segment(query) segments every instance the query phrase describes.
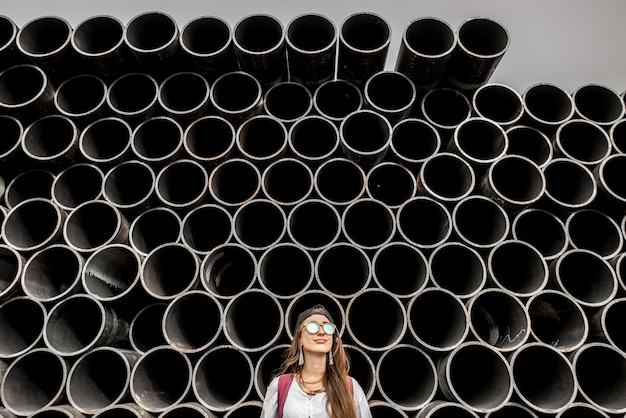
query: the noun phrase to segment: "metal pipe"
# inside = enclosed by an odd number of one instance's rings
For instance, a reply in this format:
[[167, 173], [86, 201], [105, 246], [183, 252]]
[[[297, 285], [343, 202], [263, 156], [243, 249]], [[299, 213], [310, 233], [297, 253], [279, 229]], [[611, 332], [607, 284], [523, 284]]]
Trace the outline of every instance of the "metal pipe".
[[548, 163], [543, 169], [546, 180], [546, 189], [544, 195], [544, 199], [547, 204], [547, 208], [557, 212], [570, 211], [581, 209], [589, 205], [596, 197], [598, 188], [592, 172], [584, 165], [577, 161], [566, 158], [555, 158]]
[[71, 36], [71, 44], [86, 72], [103, 78], [107, 83], [127, 72], [135, 72], [139, 70], [139, 65], [124, 39], [125, 25], [116, 17], [109, 15], [97, 15], [88, 17], [76, 25]]
[[369, 197], [380, 201], [393, 209], [398, 209], [408, 201], [414, 197], [417, 191], [415, 176], [409, 169], [402, 165], [391, 161], [384, 161], [372, 167], [368, 172], [366, 178], [366, 190]]
[[620, 180], [626, 172], [626, 154], [613, 154], [606, 157], [598, 166], [593, 169], [593, 173], [598, 189], [598, 202], [597, 206], [605, 213], [620, 217], [626, 205], [626, 189]]
[[287, 157], [278, 159], [266, 167], [262, 173], [261, 182], [262, 191], [267, 198], [283, 206], [292, 206], [303, 204], [311, 195], [313, 191], [313, 173], [306, 163], [294, 158]]
[[162, 79], [177, 71], [177, 66], [179, 62], [179, 32], [176, 20], [168, 14], [158, 11], [145, 11], [131, 18], [126, 25], [123, 34], [124, 42], [135, 56], [144, 72], [152, 74], [157, 79]]
[[565, 222], [565, 227], [569, 237], [569, 241], [572, 247], [576, 249], [586, 249], [595, 253], [604, 259], [609, 260], [619, 255], [622, 251], [624, 244], [624, 237], [617, 222], [605, 213], [592, 209], [582, 209], [571, 213], [567, 218]]
[[79, 139], [79, 149], [82, 157], [91, 163], [101, 166], [112, 166], [122, 162], [130, 149], [132, 130], [130, 126], [125, 120], [115, 117], [106, 117], [93, 122], [82, 130]]
[[186, 354], [180, 352], [170, 346], [158, 346], [143, 354], [138, 360], [132, 370], [131, 375], [130, 392], [133, 399], [137, 405], [146, 411], [154, 413], [161, 413], [171, 406], [184, 402], [191, 390], [192, 374], [193, 366]]
[[84, 415], [74, 408], [68, 405], [55, 405], [39, 409], [28, 417], [37, 418], [84, 418]]
[[405, 27], [399, 48], [395, 70], [408, 76], [419, 90], [429, 90], [435, 88], [444, 76], [445, 68], [456, 45], [457, 41], [454, 31], [447, 22], [435, 17], [428, 16], [414, 19]]
[[313, 97], [313, 104], [316, 112], [321, 116], [335, 123], [337, 126], [350, 114], [361, 109], [363, 105], [363, 95], [360, 89], [350, 81], [339, 79], [327, 81], [321, 84], [315, 89]]
[[450, 140], [456, 127], [471, 117], [471, 106], [470, 102], [466, 96], [456, 89], [440, 87], [430, 90], [424, 94], [421, 100], [420, 107], [421, 113], [426, 121], [435, 127], [441, 136], [442, 146], [445, 146]]
[[607, 343], [616, 348], [622, 353], [626, 353], [626, 341], [623, 336], [620, 329], [620, 319], [625, 312], [626, 304], [626, 298], [621, 297], [612, 300], [598, 311], [591, 314], [589, 318], [590, 328], [590, 335], [594, 340]]
[[220, 345], [211, 348], [203, 354], [194, 367], [192, 385], [195, 396], [199, 402], [211, 411], [222, 412], [227, 411], [248, 398], [253, 386], [254, 369], [252, 361], [247, 353], [229, 345]]
[[375, 416], [379, 416], [403, 418], [409, 418], [408, 414], [404, 411], [397, 405], [386, 401], [380, 400], [370, 400], [368, 403], [371, 413]]
[[512, 354], [510, 360], [510, 365], [512, 372], [515, 391], [521, 401], [535, 411], [541, 414], [555, 414], [565, 410], [573, 403], [576, 397], [578, 386], [572, 365], [561, 351], [547, 344], [536, 342], [530, 342], [521, 347]]
[[520, 403], [513, 402], [509, 402], [501, 408], [496, 411], [489, 412], [485, 416], [485, 418], [526, 418], [538, 418], [538, 415], [533, 412], [533, 410], [527, 407]]
[[210, 91], [210, 100], [218, 115], [226, 119], [236, 127], [251, 117], [261, 113], [262, 109], [263, 90], [259, 80], [252, 75], [242, 71], [234, 71], [222, 75], [215, 80]]
[[316, 115], [308, 115], [294, 122], [289, 130], [288, 137], [288, 146], [291, 152], [300, 160], [311, 166], [321, 163], [331, 158], [336, 152], [339, 147], [339, 133], [337, 128], [334, 123], [326, 118]]
[[185, 130], [183, 137], [183, 146], [187, 154], [193, 159], [209, 167], [220, 164], [229, 159], [235, 146], [235, 139], [236, 133], [232, 124], [221, 116], [211, 115], [207, 116], [203, 116], [193, 121]]
[[178, 296], [196, 287], [198, 283], [200, 273], [200, 262], [197, 255], [188, 247], [179, 243], [165, 243], [153, 249], [143, 261], [140, 273], [141, 284], [149, 295], [154, 298], [161, 301], [170, 301], [174, 299]]
[[272, 15], [257, 13], [242, 18], [233, 26], [233, 40], [239, 68], [257, 78], [265, 90], [274, 85], [283, 81], [287, 78], [287, 65], [285, 39], [285, 30], [281, 22]]
[[[201, 283], [204, 289], [221, 299], [229, 299], [244, 292], [251, 288], [256, 280], [258, 267], [256, 258], [252, 251], [244, 246], [233, 242], [229, 242], [218, 246], [207, 253], [202, 260], [200, 271]], [[274, 248], [275, 246], [267, 248]]]
[[254, 369], [254, 380], [253, 378], [254, 387], [259, 399], [264, 400], [269, 385], [276, 372], [280, 367], [284, 354], [289, 347], [289, 344], [283, 343], [282, 344], [278, 344], [265, 350], [255, 362]]
[[66, 395], [69, 402], [76, 410], [82, 413], [92, 415], [107, 407], [125, 401], [129, 392], [131, 370], [141, 355], [133, 350], [104, 347], [96, 348], [87, 352], [77, 359], [69, 371], [66, 386]]
[[10, 298], [20, 292], [21, 288], [21, 278], [23, 274], [24, 267], [27, 260], [18, 250], [4, 244], [0, 244], [0, 273], [0, 300], [5, 300]]
[[89, 163], [77, 163], [69, 166], [62, 171], [55, 177], [51, 187], [51, 198], [62, 210], [71, 211], [84, 202], [98, 199], [102, 197], [102, 186], [104, 182], [104, 174], [101, 169], [94, 165]]
[[108, 202], [103, 200], [92, 200], [81, 204], [68, 214], [63, 226], [63, 237], [66, 243], [77, 251], [85, 253], [90, 253], [98, 249], [110, 244], [127, 242], [128, 238], [129, 226], [127, 218], [115, 206]]
[[[0, 115], [0, 129], [3, 133], [3, 140], [0, 146], [0, 161], [3, 165], [3, 175], [8, 175], [12, 172], [17, 172], [22, 171], [27, 165], [26, 159], [21, 146], [21, 142], [24, 129], [20, 120], [15, 117], [7, 115]], [[0, 15], [0, 26], [2, 21]]]
[[314, 261], [311, 253], [301, 246], [294, 243], [284, 242], [286, 243], [280, 243], [265, 250], [258, 260], [257, 273], [259, 284], [263, 289], [275, 297], [282, 300], [290, 300], [301, 292], [310, 288], [314, 278], [315, 270]]
[[109, 84], [106, 98], [108, 106], [115, 115], [125, 120], [135, 126], [152, 116], [157, 107], [158, 97], [158, 81], [152, 76], [145, 73], [125, 73]]
[[376, 366], [371, 358], [370, 353], [361, 348], [356, 345], [350, 344], [344, 344], [344, 348], [350, 359], [351, 367], [351, 376], [357, 380], [361, 386], [367, 399], [371, 399], [376, 388]]
[[[622, 290], [626, 290], [626, 255], [622, 254], [611, 260], [611, 264], [614, 268], [616, 272], [617, 279]], [[622, 225], [622, 230], [624, 227]]]
[[[233, 296], [228, 302], [224, 310], [224, 316], [223, 323], [225, 336], [234, 349], [243, 351], [247, 353], [260, 352], [276, 344], [281, 336], [285, 321], [285, 315], [278, 299], [260, 289], [251, 289]], [[259, 328], [256, 324], [258, 312], [263, 312], [268, 320], [267, 326]], [[251, 368], [249, 392], [252, 386], [252, 366]]]
[[224, 418], [238, 418], [255, 417], [261, 413], [262, 409], [262, 402], [258, 401], [246, 401], [238, 404], [234, 406], [229, 411], [225, 413]]
[[501, 204], [510, 212], [518, 212], [538, 202], [546, 191], [546, 181], [544, 173], [538, 165], [528, 158], [517, 155], [505, 155], [490, 164], [481, 182], [482, 193]]
[[208, 81], [200, 74], [193, 72], [178, 72], [169, 76], [159, 84], [158, 100], [161, 107], [165, 112], [169, 116], [176, 119], [180, 123], [189, 124], [204, 115], [210, 103], [209, 99], [210, 93], [210, 89]]
[[452, 233], [453, 228], [451, 215], [447, 208], [440, 202], [429, 197], [423, 196], [418, 196], [409, 199], [402, 203], [398, 209], [396, 215], [396, 222], [398, 231], [403, 239], [413, 245], [422, 250], [431, 250], [448, 241]]
[[304, 85], [294, 82], [281, 82], [270, 87], [264, 95], [263, 106], [265, 113], [277, 119], [281, 122], [288, 128], [295, 122], [308, 115], [311, 111], [313, 106], [311, 93]]
[[393, 211], [387, 206], [377, 200], [366, 198], [362, 198], [354, 201], [347, 206], [342, 214], [341, 223], [341, 230], [349, 242], [360, 248], [368, 250], [375, 250], [385, 245], [393, 239], [397, 229], [397, 222]]
[[337, 299], [346, 301], [354, 297], [369, 286], [372, 276], [372, 267], [371, 262], [367, 254], [363, 249], [347, 243], [341, 242], [336, 242], [322, 250], [318, 255], [315, 261], [315, 276], [316, 282], [322, 290], [327, 292]]
[[506, 290], [491, 288], [485, 288], [479, 292], [467, 301], [467, 307], [469, 322], [469, 327], [472, 333], [479, 341], [488, 345], [501, 352], [511, 352], [525, 345], [529, 337], [530, 318], [526, 308], [519, 297]]
[[17, 34], [16, 43], [19, 50], [27, 59], [44, 70], [52, 79], [56, 80], [56, 84], [77, 72], [77, 56], [71, 45], [71, 40], [73, 29], [70, 23], [65, 19], [59, 16], [47, 15], [34, 18], [21, 26]]
[[2, 379], [2, 385], [0, 389], [0, 398], [5, 408], [15, 415], [24, 416], [32, 414], [43, 408], [56, 404], [64, 398], [64, 391], [68, 372], [66, 362], [62, 357], [45, 348], [35, 348], [27, 352], [12, 362], [7, 369]]
[[193, 418], [216, 418], [216, 416], [201, 404], [193, 401], [191, 401], [171, 406], [159, 414], [159, 418], [186, 418], [184, 417]]
[[286, 42], [289, 79], [314, 91], [322, 83], [334, 78], [336, 70], [336, 64], [337, 32], [334, 23], [326, 16], [315, 13], [305, 13], [297, 16], [289, 21], [286, 28]]
[[94, 251], [85, 262], [81, 276], [82, 286], [85, 292], [104, 303], [115, 302], [138, 303], [140, 284], [140, 271], [142, 259], [132, 248], [125, 244], [111, 244]]
[[[586, 249], [570, 249], [550, 264], [551, 276], [560, 290], [571, 296], [584, 307], [591, 308], [598, 308], [604, 306], [615, 297], [618, 289], [616, 274], [611, 265], [599, 255]], [[585, 280], [580, 280], [581, 275], [585, 277]]]
[[609, 415], [602, 411], [587, 403], [583, 402], [573, 402], [567, 409], [560, 412], [554, 417], [559, 418], [574, 418], [578, 417], [597, 418], [609, 418]]
[[524, 124], [538, 129], [550, 137], [561, 124], [571, 119], [575, 113], [575, 107], [574, 102], [570, 94], [558, 85], [547, 83], [538, 83], [530, 86], [522, 93], [522, 97], [524, 109]]
[[338, 210], [328, 202], [320, 199], [307, 199], [295, 205], [288, 214], [286, 222], [287, 228], [287, 233], [291, 241], [301, 246], [308, 251], [318, 251], [323, 250], [334, 244], [339, 238], [341, 231], [341, 216]]
[[185, 60], [189, 62], [192, 69], [206, 78], [209, 83], [213, 83], [222, 74], [236, 70], [238, 66], [234, 50], [232, 30], [228, 22], [217, 16], [206, 15], [193, 18], [185, 24], [180, 33], [180, 47]]
[[84, 258], [79, 252], [69, 246], [62, 244], [51, 244], [34, 253], [26, 262], [21, 277], [21, 286], [26, 296], [44, 303], [56, 303], [62, 301], [68, 296], [77, 292], [80, 288], [80, 278], [84, 264]]
[[342, 21], [340, 26], [337, 56], [337, 78], [346, 80], [361, 88], [372, 75], [384, 69], [389, 49], [391, 37], [391, 26], [383, 17], [372, 12], [359, 12], [350, 15]]
[[506, 239], [491, 249], [487, 259], [487, 266], [491, 282], [501, 289], [508, 291], [519, 298], [530, 297], [544, 290], [548, 283], [549, 271], [547, 263], [540, 252], [530, 244], [524, 241], [513, 239]]
[[377, 286], [388, 291], [402, 298], [412, 297], [426, 287], [430, 274], [430, 268], [427, 260], [422, 251], [406, 242], [400, 241], [394, 241], [378, 249], [372, 258], [372, 277]]
[[381, 162], [384, 158], [388, 150], [391, 141], [392, 127], [388, 120], [382, 115], [371, 110], [364, 109], [352, 113], [346, 116], [339, 127], [340, 137], [340, 145], [346, 157], [361, 165], [371, 167]]
[[140, 309], [135, 315], [130, 323], [129, 330], [129, 343], [133, 350], [143, 355], [144, 354], [155, 347], [167, 345], [163, 331], [162, 323], [164, 314], [168, 304], [164, 302], [157, 302], [148, 304]]
[[453, 229], [461, 241], [479, 250], [490, 249], [496, 246], [501, 242], [505, 240], [509, 233], [510, 227], [509, 215], [498, 203], [484, 196], [478, 195], [472, 195], [458, 202], [454, 208], [452, 214]]
[[155, 207], [140, 213], [133, 221], [130, 226], [128, 240], [130, 245], [140, 256], [145, 257], [153, 250], [162, 244], [178, 242], [181, 238], [182, 228], [181, 220], [178, 214], [171, 209], [163, 207]]
[[451, 291], [455, 295], [462, 299], [466, 299], [475, 295], [485, 287], [487, 280], [487, 271], [485, 262], [479, 252], [471, 247], [460, 242], [448, 241], [438, 246], [432, 251], [428, 260], [430, 279], [436, 287]]
[[[216, 247], [230, 241], [233, 236], [232, 220], [232, 216], [224, 207], [211, 203], [207, 203], [194, 208], [189, 211], [182, 220], [180, 228], [181, 232], [181, 242], [191, 248], [198, 256], [202, 257]], [[210, 230], [209, 234], [205, 233]]]
[[624, 129], [626, 126], [626, 121], [623, 119], [610, 126], [609, 133], [611, 141], [613, 147], [617, 152], [622, 154], [626, 153], [626, 129]]
[[69, 357], [81, 355], [99, 346], [114, 346], [121, 345], [128, 339], [128, 324], [116, 314], [114, 310], [91, 296], [79, 293], [66, 297], [53, 306], [48, 313], [44, 326], [43, 339], [47, 347], [56, 354]]
[[69, 78], [62, 82], [57, 88], [54, 95], [54, 106], [57, 112], [64, 116], [68, 117], [82, 126], [87, 125], [104, 116], [104, 113], [109, 110], [106, 105], [106, 100], [107, 86], [103, 80], [97, 76], [86, 74], [80, 74]]
[[228, 207], [239, 207], [247, 202], [256, 199], [261, 190], [261, 173], [255, 164], [243, 158], [231, 158], [222, 162], [209, 173], [209, 192], [212, 198], [219, 204]]
[[518, 124], [522, 117], [524, 112], [523, 104], [521, 95], [514, 89], [506, 84], [498, 83], [487, 83], [475, 90], [472, 96], [472, 107], [479, 117], [485, 118], [494, 121], [505, 129], [508, 129]]
[[565, 224], [555, 214], [545, 210], [536, 208], [529, 208], [520, 212], [514, 217], [511, 228], [513, 238], [526, 242], [538, 250], [542, 255], [546, 261], [554, 260], [563, 254], [567, 249], [569, 245], [569, 236], [566, 230]]
[[18, 50], [16, 42], [17, 35], [19, 31], [19, 28], [15, 22], [9, 17], [1, 14], [0, 19], [0, 62], [2, 63], [0, 66], [0, 71], [6, 69], [8, 65], [22, 63], [25, 59]]
[[46, 309], [42, 303], [26, 296], [17, 296], [6, 299], [0, 306], [0, 354], [0, 359], [15, 359], [29, 352], [39, 346], [42, 338], [45, 319], [47, 313]]
[[388, 70], [384, 70], [374, 74], [368, 78], [363, 88], [365, 100], [367, 107], [385, 116], [392, 126], [404, 119], [410, 114], [417, 99], [417, 90], [413, 82], [409, 77], [400, 72]]
[[446, 77], [448, 81], [457, 87], [466, 90], [476, 89], [488, 82], [509, 46], [510, 38], [508, 31], [501, 23], [486, 17], [473, 17], [462, 22], [457, 29], [457, 42], [446, 67]]
[[46, 72], [37, 66], [29, 64], [20, 64], [9, 67], [0, 73], [0, 108], [3, 113], [14, 117], [27, 124], [45, 115], [53, 103], [54, 92], [54, 88], [51, 83]]
[[580, 86], [573, 91], [571, 95], [574, 102], [575, 111], [578, 116], [601, 126], [607, 128], [623, 118], [626, 112], [625, 104], [617, 92], [609, 87], [601, 84], [592, 83], [588, 83]]
[[114, 405], [104, 408], [98, 412], [93, 415], [94, 418], [151, 418], [154, 416], [143, 409], [134, 403], [127, 402]]
[[418, 195], [424, 195], [429, 196], [448, 205], [455, 204], [469, 197], [472, 193], [476, 184], [476, 176], [471, 164], [457, 154], [446, 152], [436, 153], [424, 160], [416, 177]]
[[103, 199], [119, 210], [127, 214], [131, 217], [135, 217], [152, 206], [155, 189], [156, 177], [154, 171], [147, 163], [137, 160], [126, 160], [112, 167], [104, 176], [101, 188]]
[[583, 119], [571, 119], [561, 124], [556, 131], [554, 141], [554, 148], [557, 155], [574, 160], [592, 168], [609, 156], [612, 150], [610, 139], [606, 131], [599, 125]]
[[346, 206], [359, 199], [364, 195], [366, 188], [366, 173], [359, 165], [351, 160], [343, 158], [333, 158], [321, 164], [316, 170], [314, 174], [314, 187], [317, 194], [324, 200], [336, 206]]
[[133, 130], [131, 138], [131, 149], [134, 155], [140, 160], [154, 166], [161, 167], [174, 162], [181, 157], [183, 146], [183, 127], [177, 120], [167, 116], [156, 116], [147, 119], [142, 122]]
[[[438, 132], [434, 126], [424, 120], [410, 117], [400, 121], [394, 125], [390, 145], [390, 153], [395, 156], [399, 163], [409, 168], [421, 166], [427, 159], [439, 153], [441, 148], [441, 138]], [[419, 140], [414, 140], [419, 137]]]
[[[407, 314], [409, 331], [418, 345], [429, 352], [431, 356], [451, 351], [463, 343], [469, 332], [469, 313], [460, 298], [448, 290], [440, 288], [426, 288], [418, 293], [409, 300], [407, 307]], [[437, 321], [419, 321], [424, 315], [436, 317]]]
[[[217, 339], [220, 335], [222, 328], [223, 308], [217, 298], [208, 292], [200, 290], [193, 290], [182, 293], [169, 302], [162, 319], [162, 332], [168, 344], [179, 351], [189, 354], [199, 353], [209, 348]], [[196, 320], [202, 317], [202, 321]]]
[[[170, 163], [158, 172], [155, 182], [155, 194], [160, 202], [176, 211], [187, 212], [196, 208], [202, 204], [206, 195], [208, 194], [209, 177], [205, 168], [199, 163], [190, 159], [179, 159]], [[185, 187], [180, 187], [181, 184], [185, 184]]]
[[294, 330], [296, 326], [297, 316], [302, 311], [318, 304], [323, 304], [333, 318], [340, 335], [344, 334], [347, 321], [344, 308], [340, 302], [336, 297], [325, 291], [317, 289], [309, 289], [296, 295], [289, 303], [284, 311], [284, 327], [287, 335], [291, 340], [294, 336]]
[[508, 139], [503, 128], [491, 120], [477, 117], [472, 117], [463, 121], [455, 128], [452, 139], [448, 144], [448, 150], [452, 152], [457, 153], [473, 165], [479, 176], [483, 172], [496, 161], [501, 158], [506, 154], [508, 147]]
[[434, 400], [428, 404], [418, 412], [416, 418], [475, 418], [480, 417], [475, 412], [459, 403], [440, 400]]
[[513, 392], [513, 379], [510, 366], [502, 353], [489, 345], [478, 342], [468, 341], [459, 345], [437, 363], [439, 385], [445, 397], [449, 401], [458, 403], [463, 407], [479, 413], [488, 413], [499, 409], [509, 402]]
[[622, 414], [626, 412], [626, 404], [624, 396], [624, 379], [626, 368], [626, 355], [610, 345], [602, 343], [587, 343], [574, 353], [572, 357], [572, 363], [579, 392], [588, 403], [601, 410], [610, 414]]
[[284, 209], [276, 203], [270, 200], [264, 199], [252, 199], [239, 206], [233, 216], [233, 224], [234, 236], [237, 242], [253, 250], [264, 250], [280, 242], [286, 234], [287, 228], [287, 218]]
[[78, 152], [78, 139], [80, 134], [79, 129], [73, 120], [65, 116], [52, 114], [36, 120], [25, 129], [22, 137], [21, 146], [26, 156], [31, 162], [36, 164], [41, 167], [49, 167], [53, 170], [59, 167], [64, 167], [68, 164], [74, 163]]
[[512, 155], [517, 155], [528, 158], [536, 164], [542, 169], [553, 157], [553, 146], [551, 141], [546, 134], [535, 128], [524, 125], [515, 125], [506, 130], [509, 145], [506, 153]]
[[[382, 354], [376, 365], [376, 380], [383, 398], [391, 404], [396, 405], [404, 411], [416, 411], [422, 408], [434, 399], [438, 388], [437, 381], [437, 373], [435, 364], [427, 353], [410, 344], [399, 344]], [[408, 371], [417, 384], [411, 385], [409, 389], [397, 379], [397, 372], [400, 369]]]
[[[360, 347], [369, 351], [382, 353], [397, 345], [403, 338], [408, 327], [407, 312], [403, 304], [397, 296], [383, 289], [365, 288], [349, 300], [345, 311], [346, 319], [346, 327], [351, 339]], [[389, 325], [375, 334], [370, 332], [371, 323], [379, 321]], [[371, 309], [374, 305], [378, 309]]]
[[280, 120], [268, 115], [257, 115], [250, 118], [241, 124], [237, 130], [236, 135], [236, 146], [239, 152], [247, 159], [258, 165], [268, 164], [280, 158], [285, 154], [287, 147], [287, 139], [288, 135], [286, 127]]
[[36, 197], [22, 201], [10, 209], [2, 224], [2, 236], [8, 246], [23, 254], [31, 254], [59, 241], [62, 237], [63, 227], [67, 214], [49, 199]]

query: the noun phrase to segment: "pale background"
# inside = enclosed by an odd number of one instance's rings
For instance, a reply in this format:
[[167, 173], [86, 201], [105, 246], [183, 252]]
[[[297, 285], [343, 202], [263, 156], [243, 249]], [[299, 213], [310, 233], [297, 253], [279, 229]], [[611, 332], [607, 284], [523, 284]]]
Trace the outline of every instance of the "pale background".
[[508, 29], [511, 41], [508, 49], [490, 81], [508, 84], [521, 93], [534, 83], [547, 82], [556, 84], [571, 92], [583, 84], [596, 83], [606, 85], [621, 94], [626, 88], [626, 0], [404, 0], [318, 0], [312, 1], [244, 0], [0, 0], [0, 13], [10, 17], [20, 27], [32, 19], [46, 15], [56, 15], [64, 18], [74, 26], [89, 17], [102, 14], [115, 16], [125, 24], [137, 14], [152, 10], [168, 13], [176, 19], [180, 29], [193, 18], [204, 15], [220, 16], [232, 26], [245, 16], [256, 13], [267, 13], [279, 18], [284, 26], [294, 17], [311, 11], [328, 16], [338, 28], [346, 17], [357, 11], [372, 11], [384, 17], [392, 26], [392, 38], [386, 68], [394, 69], [400, 40], [406, 26], [417, 17], [432, 16], [445, 20], [455, 29], [467, 18], [482, 16], [497, 20]]

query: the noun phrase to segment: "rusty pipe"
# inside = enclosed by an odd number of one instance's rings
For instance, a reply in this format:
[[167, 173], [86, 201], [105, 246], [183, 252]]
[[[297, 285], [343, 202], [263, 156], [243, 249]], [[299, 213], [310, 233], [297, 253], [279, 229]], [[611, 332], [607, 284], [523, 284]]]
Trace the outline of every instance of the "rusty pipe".
[[0, 306], [0, 334], [2, 337], [0, 340], [0, 359], [15, 359], [29, 352], [39, 346], [42, 339], [45, 319], [47, 311], [42, 302], [25, 296], [16, 296], [5, 300]]
[[[419, 167], [429, 158], [439, 153], [441, 148], [441, 138], [438, 132], [434, 126], [422, 119], [409, 117], [400, 121], [394, 125], [390, 145], [390, 153], [397, 159], [399, 163], [410, 168], [415, 167]], [[415, 138], [420, 138], [416, 142]]]
[[133, 221], [130, 226], [128, 240], [130, 245], [140, 256], [145, 257], [153, 250], [160, 245], [168, 243], [177, 243], [181, 238], [181, 220], [178, 214], [171, 209], [163, 207], [155, 207], [141, 212]]
[[301, 292], [310, 288], [315, 275], [315, 267], [313, 258], [310, 252], [301, 246], [294, 243], [287, 242], [280, 243], [265, 250], [258, 260], [257, 273], [256, 273], [260, 287], [277, 298], [283, 300], [289, 300]]
[[[246, 291], [251, 288], [256, 280], [258, 267], [257, 259], [251, 250], [240, 244], [229, 242], [217, 246], [207, 253], [202, 260], [200, 271], [200, 278], [202, 286], [205, 290], [221, 299], [230, 299]], [[267, 248], [274, 248], [275, 246]]]
[[125, 158], [130, 149], [132, 130], [129, 124], [123, 119], [116, 117], [106, 117], [95, 121], [88, 125], [81, 131], [79, 139], [79, 149], [81, 156], [91, 163], [99, 166], [106, 167], [112, 166], [122, 162]]
[[328, 202], [320, 199], [307, 199], [297, 204], [292, 208], [287, 216], [286, 224], [287, 226], [287, 233], [291, 241], [301, 246], [308, 251], [318, 251], [323, 250], [334, 244], [339, 238], [341, 231], [341, 216], [338, 210]]
[[235, 139], [236, 133], [232, 124], [227, 120], [220, 116], [214, 115], [210, 115], [201, 117], [190, 123], [185, 130], [183, 137], [183, 146], [187, 154], [193, 159], [209, 167], [216, 166], [225, 161], [230, 157], [235, 146]]
[[391, 241], [396, 233], [397, 227], [397, 223], [396, 218], [391, 208], [376, 200], [368, 198], [362, 198], [354, 201], [347, 206], [344, 211], [341, 218], [341, 230], [349, 242], [360, 248], [371, 250], [376, 250]]
[[422, 251], [409, 243], [401, 241], [394, 241], [378, 249], [372, 258], [372, 277], [377, 286], [391, 292], [399, 297], [404, 298], [412, 297], [427, 286], [430, 273], [430, 269], [428, 261]]
[[280, 242], [286, 234], [287, 228], [287, 217], [284, 209], [279, 205], [271, 200], [259, 198], [250, 200], [238, 207], [233, 216], [233, 224], [234, 236], [237, 242], [244, 246], [253, 250], [264, 250]]
[[[213, 203], [205, 203], [190, 210], [184, 217], [181, 222], [180, 228], [181, 234], [181, 242], [195, 251], [198, 256], [202, 257], [218, 246], [230, 241], [233, 236], [232, 221], [232, 215], [223, 207]], [[208, 235], [206, 231], [212, 231]]]
[[295, 82], [281, 82], [269, 88], [265, 93], [263, 101], [263, 106], [265, 113], [277, 119], [281, 122], [289, 129], [292, 124], [310, 113], [313, 107], [312, 96], [311, 92], [303, 85]]
[[351, 160], [343, 158], [332, 158], [322, 163], [316, 170], [314, 174], [314, 184], [315, 192], [324, 200], [336, 206], [346, 206], [359, 199], [364, 195], [366, 188], [366, 173], [359, 165]]
[[327, 81], [321, 84], [315, 89], [313, 97], [313, 103], [316, 113], [325, 118], [335, 123], [337, 126], [350, 114], [361, 109], [364, 103], [363, 95], [359, 87], [349, 81], [341, 79], [337, 79]]
[[315, 263], [315, 279], [320, 288], [339, 300], [349, 301], [352, 298], [368, 287], [372, 277], [372, 267], [371, 262], [366, 252], [362, 249], [356, 246], [343, 242], [336, 242], [322, 250], [317, 256]]
[[396, 215], [396, 222], [398, 231], [404, 240], [422, 250], [431, 250], [448, 241], [452, 233], [453, 227], [451, 214], [444, 204], [436, 200], [426, 196], [418, 196], [409, 199], [402, 203], [398, 209]]
[[477, 250], [465, 244], [459, 242], [449, 241], [436, 247], [431, 253], [428, 260], [430, 279], [437, 287], [450, 291], [461, 299], [471, 298], [484, 288], [487, 282], [487, 268], [482, 256]]
[[547, 263], [540, 252], [530, 244], [524, 241], [513, 239], [506, 239], [491, 249], [487, 259], [487, 267], [491, 283], [500, 288], [508, 291], [520, 298], [530, 297], [542, 291], [548, 285], [549, 271]]
[[310, 198], [313, 191], [313, 173], [307, 164], [297, 159], [288, 157], [284, 157], [277, 160], [268, 165], [264, 170], [261, 177], [261, 187], [265, 196], [283, 206], [292, 207], [303, 203]]
[[334, 123], [326, 118], [317, 115], [308, 115], [294, 122], [291, 126], [288, 133], [288, 146], [291, 152], [299, 159], [311, 166], [324, 162], [331, 158], [335, 153], [339, 146], [339, 133], [337, 128]]
[[198, 256], [188, 247], [180, 243], [165, 243], [153, 249], [142, 262], [140, 273], [141, 284], [147, 293], [152, 297], [160, 301], [170, 301], [182, 294], [197, 287], [200, 274], [200, 262]]

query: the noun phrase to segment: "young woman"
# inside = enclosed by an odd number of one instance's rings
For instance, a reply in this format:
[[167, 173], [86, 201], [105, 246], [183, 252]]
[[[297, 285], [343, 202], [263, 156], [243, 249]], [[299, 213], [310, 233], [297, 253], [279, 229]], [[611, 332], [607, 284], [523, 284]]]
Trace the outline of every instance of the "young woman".
[[292, 342], [286, 353], [278, 376], [274, 377], [267, 389], [260, 418], [372, 418], [364, 391], [356, 381], [348, 375], [349, 363], [335, 325], [328, 311], [321, 305], [317, 305], [300, 313], [297, 319]]

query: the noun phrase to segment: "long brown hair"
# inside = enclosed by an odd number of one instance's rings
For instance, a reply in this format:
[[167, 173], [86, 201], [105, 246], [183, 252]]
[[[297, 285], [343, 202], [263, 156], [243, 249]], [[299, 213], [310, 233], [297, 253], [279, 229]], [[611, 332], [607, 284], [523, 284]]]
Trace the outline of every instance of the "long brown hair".
[[[332, 351], [334, 364], [330, 366], [327, 362], [324, 378], [324, 384], [327, 395], [327, 410], [331, 418], [357, 418], [355, 405], [352, 393], [348, 385], [350, 363], [340, 338], [337, 335], [333, 340], [333, 344]], [[301, 368], [298, 364], [300, 354], [301, 338], [302, 328], [295, 335], [289, 348], [286, 350], [279, 374], [292, 373], [297, 373]]]

